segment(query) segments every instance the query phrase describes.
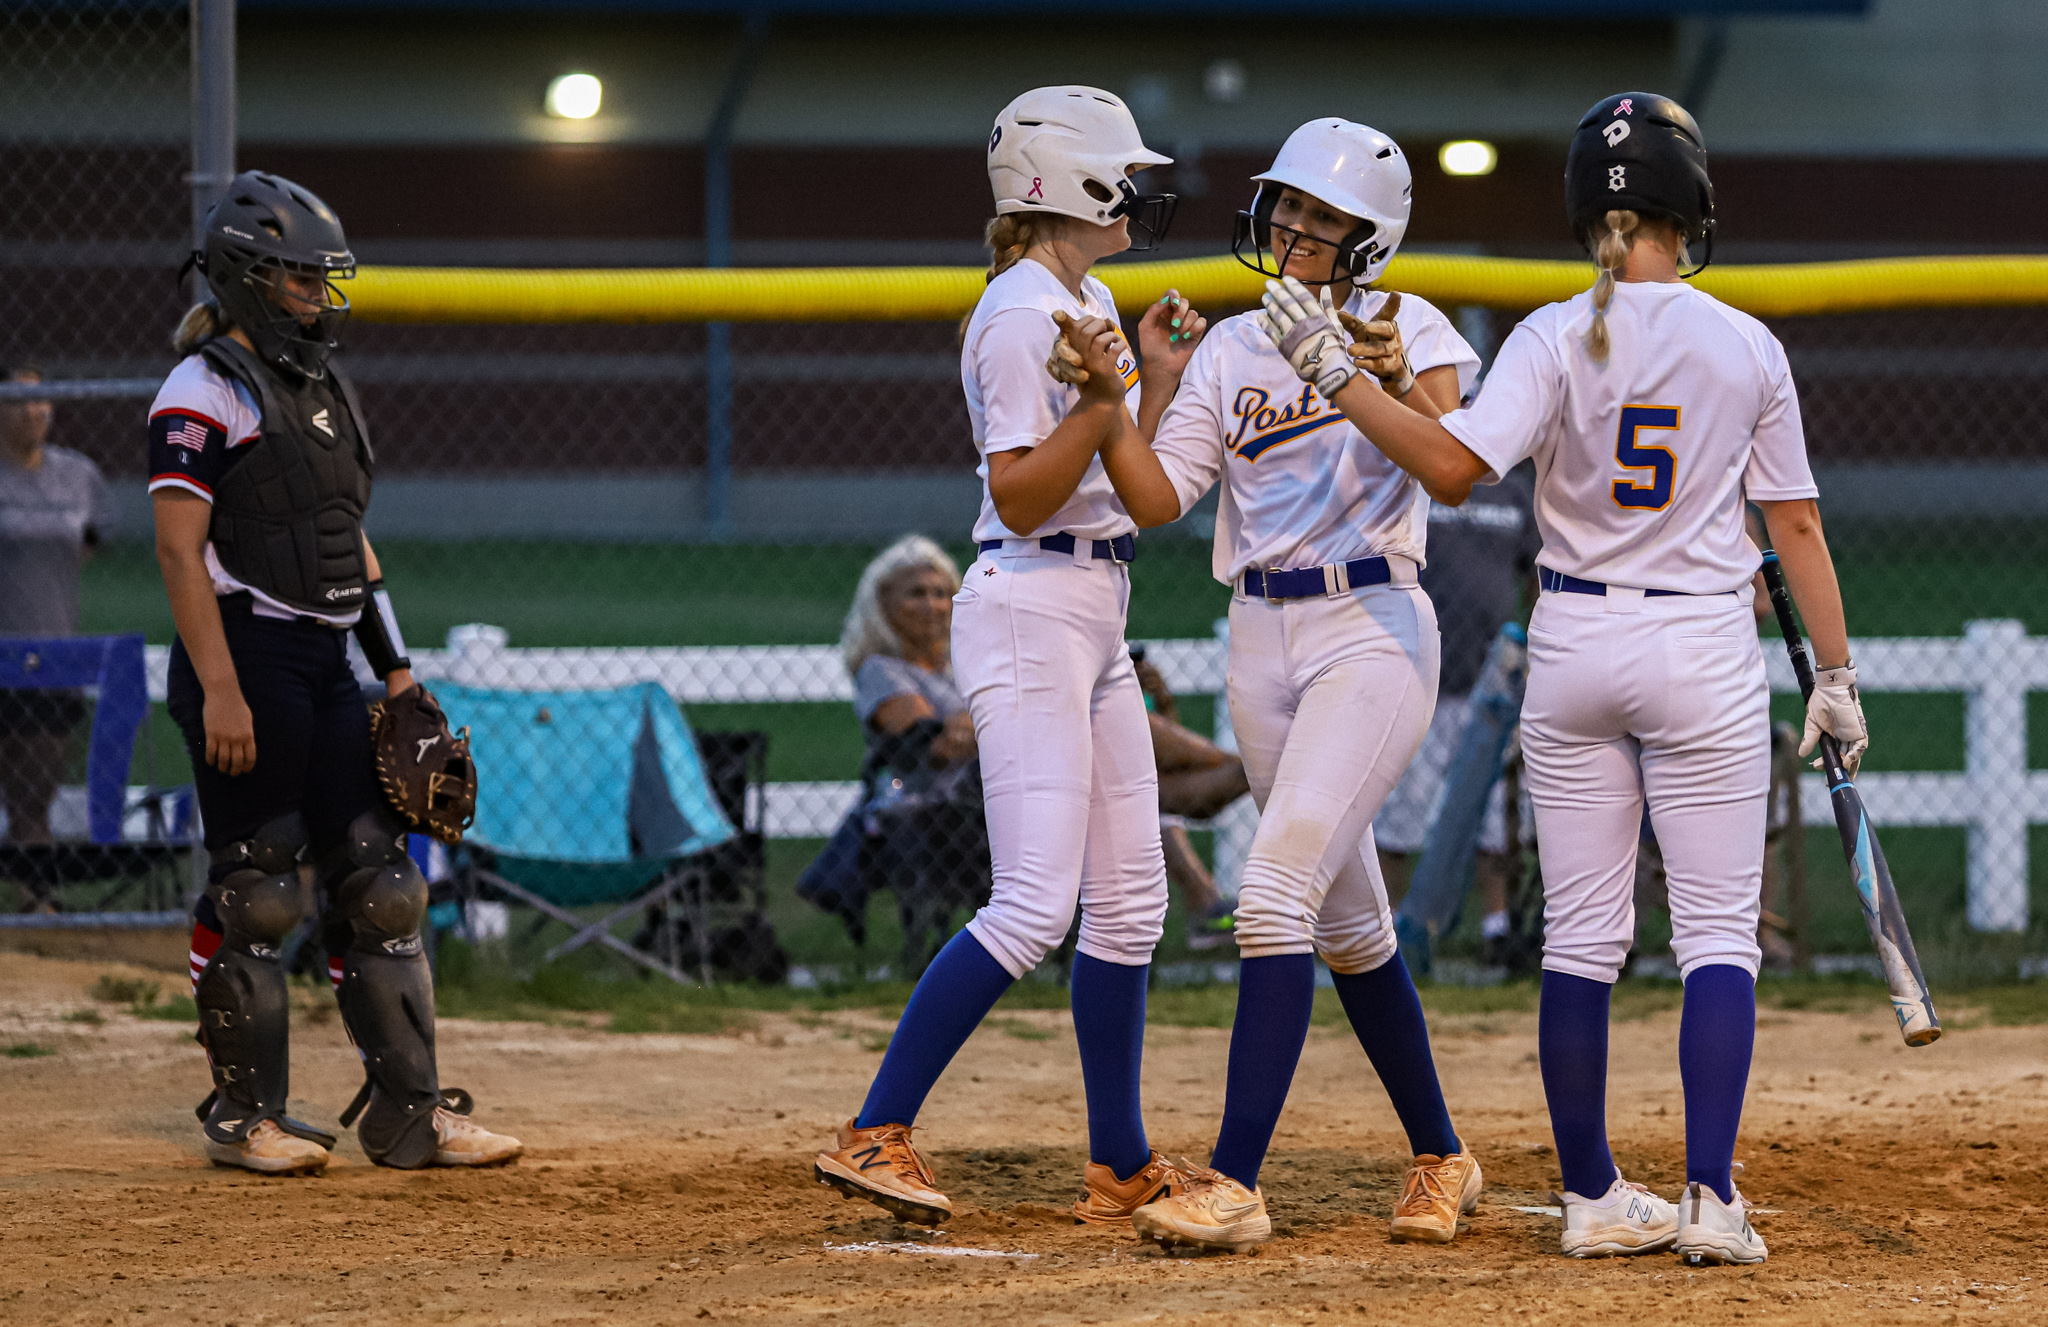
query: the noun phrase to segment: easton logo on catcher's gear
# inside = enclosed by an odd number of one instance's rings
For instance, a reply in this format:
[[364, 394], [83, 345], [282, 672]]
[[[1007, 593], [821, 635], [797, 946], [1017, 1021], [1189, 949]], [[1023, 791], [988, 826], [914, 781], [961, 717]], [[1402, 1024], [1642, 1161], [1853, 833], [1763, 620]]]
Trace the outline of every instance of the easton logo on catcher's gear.
[[475, 819], [478, 778], [470, 752], [468, 728], [451, 733], [445, 715], [425, 686], [417, 684], [403, 693], [370, 706], [376, 773], [389, 805], [417, 829], [447, 844], [457, 843]]

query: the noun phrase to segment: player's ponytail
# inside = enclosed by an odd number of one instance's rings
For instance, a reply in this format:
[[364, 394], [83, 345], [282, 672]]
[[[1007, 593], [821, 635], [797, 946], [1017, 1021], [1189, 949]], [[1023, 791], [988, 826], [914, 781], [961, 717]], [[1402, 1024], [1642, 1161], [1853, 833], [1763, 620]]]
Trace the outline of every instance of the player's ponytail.
[[231, 326], [218, 304], [209, 299], [198, 302], [191, 306], [178, 323], [171, 337], [174, 352], [181, 357], [190, 355], [206, 342], [225, 334]]
[[[991, 262], [984, 281], [991, 282], [1022, 259], [1031, 246], [1049, 237], [1048, 225], [1054, 218], [1044, 214], [1010, 213], [997, 216], [987, 223], [984, 234], [984, 242], [991, 252]], [[959, 336], [963, 340], [972, 309], [959, 324]]]
[[1584, 341], [1587, 351], [1593, 360], [1605, 362], [1612, 348], [1605, 314], [1614, 291], [1618, 273], [1623, 270], [1640, 221], [1639, 214], [1631, 210], [1609, 210], [1605, 215], [1606, 232], [1597, 243], [1596, 260], [1601, 270], [1592, 292], [1593, 317]]

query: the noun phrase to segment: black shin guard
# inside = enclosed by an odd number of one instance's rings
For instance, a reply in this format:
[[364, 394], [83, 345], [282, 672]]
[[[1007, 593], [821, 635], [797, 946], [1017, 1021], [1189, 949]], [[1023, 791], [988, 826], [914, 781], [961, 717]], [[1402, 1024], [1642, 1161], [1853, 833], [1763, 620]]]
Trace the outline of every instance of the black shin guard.
[[372, 1162], [401, 1169], [429, 1165], [439, 1145], [432, 1114], [442, 1102], [435, 1061], [432, 975], [419, 938], [427, 903], [427, 884], [404, 850], [402, 832], [391, 815], [381, 809], [361, 816], [351, 827], [349, 841], [329, 865], [330, 897], [353, 928], [338, 999], [346, 1028], [365, 1064], [367, 1106], [361, 1093], [341, 1119], [346, 1128], [361, 1111], [358, 1138]]
[[249, 956], [224, 942], [202, 972], [195, 994], [215, 1086], [202, 1115], [208, 1137], [225, 1144], [240, 1141], [256, 1123], [283, 1115], [289, 1088], [288, 1009], [286, 978], [276, 957]]
[[222, 1143], [237, 1143], [264, 1120], [274, 1120], [287, 1132], [331, 1148], [335, 1138], [285, 1116], [289, 1087], [289, 1023], [287, 986], [277, 947], [301, 916], [301, 899], [295, 859], [305, 839], [296, 815], [271, 824], [216, 854], [209, 891], [224, 928], [224, 942], [200, 974], [195, 994], [201, 1022], [200, 1038], [208, 1054], [215, 1089], [197, 1110], [209, 1138]]

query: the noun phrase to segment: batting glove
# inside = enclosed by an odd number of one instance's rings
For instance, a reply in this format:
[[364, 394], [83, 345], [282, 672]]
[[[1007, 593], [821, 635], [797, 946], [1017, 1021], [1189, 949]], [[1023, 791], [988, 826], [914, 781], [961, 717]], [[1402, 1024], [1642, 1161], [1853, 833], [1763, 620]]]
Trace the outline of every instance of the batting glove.
[[[1798, 754], [1803, 758], [1814, 751], [1823, 732], [1835, 738], [1839, 746], [1844, 767], [1853, 780], [1868, 746], [1867, 726], [1856, 683], [1856, 673], [1853, 661], [1839, 668], [1824, 669], [1817, 671], [1813, 693], [1808, 697], [1803, 739]], [[1814, 768], [1820, 768], [1822, 762], [1814, 760]]]
[[1393, 291], [1373, 321], [1366, 321], [1340, 309], [1338, 316], [1341, 326], [1353, 340], [1347, 352], [1358, 367], [1375, 376], [1392, 395], [1405, 398], [1412, 390], [1416, 381], [1395, 316], [1400, 308], [1401, 294]]
[[1301, 379], [1311, 384], [1325, 400], [1334, 401], [1335, 394], [1360, 372], [1346, 353], [1346, 338], [1326, 285], [1319, 302], [1297, 278], [1268, 279], [1258, 322]]

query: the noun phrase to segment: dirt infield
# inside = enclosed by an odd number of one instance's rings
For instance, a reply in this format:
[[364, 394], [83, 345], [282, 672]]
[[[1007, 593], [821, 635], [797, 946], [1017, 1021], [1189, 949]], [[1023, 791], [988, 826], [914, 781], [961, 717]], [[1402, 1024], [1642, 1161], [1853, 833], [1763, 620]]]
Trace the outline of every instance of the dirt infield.
[[[445, 1077], [475, 1092], [481, 1121], [527, 1140], [527, 1158], [495, 1173], [399, 1173], [372, 1168], [349, 1137], [324, 1179], [271, 1181], [208, 1166], [190, 1108], [205, 1091], [205, 1065], [185, 1026], [94, 1006], [86, 990], [107, 964], [0, 955], [0, 1101], [10, 1145], [0, 1151], [0, 1321], [10, 1324], [755, 1322], [1044, 1324], [1112, 1322], [1719, 1322], [1735, 1319], [1838, 1323], [2048, 1322], [2048, 1029], [1963, 1027], [1932, 1049], [1907, 1052], [1885, 1014], [1766, 1013], [1740, 1154], [1773, 1258], [1760, 1269], [1689, 1272], [1668, 1257], [1580, 1264], [1556, 1256], [1557, 1220], [1541, 1211], [1555, 1178], [1528, 1014], [1433, 1018], [1445, 1083], [1467, 1143], [1484, 1162], [1490, 1187], [1471, 1228], [1448, 1249], [1389, 1245], [1384, 1224], [1403, 1162], [1394, 1120], [1355, 1043], [1334, 1029], [1314, 1031], [1264, 1180], [1280, 1235], [1255, 1257], [1165, 1257], [1122, 1234], [1074, 1228], [1065, 1215], [1083, 1157], [1083, 1119], [1071, 1030], [1063, 1014], [1007, 1014], [977, 1034], [935, 1095], [922, 1136], [960, 1214], [929, 1240], [813, 1184], [808, 1157], [859, 1100], [889, 1024], [866, 1014], [760, 1015], [734, 1036], [688, 1037], [451, 1020], [441, 1027]], [[1672, 1195], [1683, 1177], [1674, 1013], [1615, 1026], [1612, 1135], [1628, 1174]], [[1158, 1027], [1148, 1039], [1147, 1097], [1157, 1145], [1204, 1156], [1219, 1111], [1226, 1032]], [[358, 1082], [339, 1020], [310, 1010], [295, 1027], [294, 1113], [328, 1128]]]

